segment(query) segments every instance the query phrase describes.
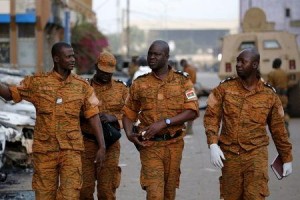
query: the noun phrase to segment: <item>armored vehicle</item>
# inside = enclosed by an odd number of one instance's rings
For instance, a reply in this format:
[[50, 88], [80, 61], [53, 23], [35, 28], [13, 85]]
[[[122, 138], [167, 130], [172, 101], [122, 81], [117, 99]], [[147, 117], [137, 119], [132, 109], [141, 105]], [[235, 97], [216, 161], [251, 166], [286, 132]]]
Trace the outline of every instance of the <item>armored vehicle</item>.
[[300, 81], [299, 83], [300, 75], [300, 55], [295, 35], [284, 31], [274, 31], [274, 23], [267, 22], [265, 13], [259, 8], [251, 8], [246, 12], [242, 26], [243, 32], [241, 33], [225, 36], [222, 42], [222, 57], [219, 70], [219, 77], [222, 79], [235, 75], [236, 73], [235, 67], [236, 63], [236, 57], [241, 50], [251, 47], [256, 47], [260, 53], [261, 56], [260, 61], [260, 71], [262, 78], [266, 80], [268, 73], [273, 70], [272, 67], [272, 63], [275, 58], [281, 58], [282, 62], [282, 66], [281, 68], [287, 72], [289, 77], [289, 85], [291, 86], [288, 93], [289, 97], [289, 103], [288, 107], [290, 116], [296, 117], [300, 117]]

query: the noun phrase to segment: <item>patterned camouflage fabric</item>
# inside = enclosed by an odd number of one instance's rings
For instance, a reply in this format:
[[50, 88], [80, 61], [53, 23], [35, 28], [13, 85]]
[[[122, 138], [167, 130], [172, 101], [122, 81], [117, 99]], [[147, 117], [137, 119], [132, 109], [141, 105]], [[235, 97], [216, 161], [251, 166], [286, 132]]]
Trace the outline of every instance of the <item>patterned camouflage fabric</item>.
[[[83, 185], [81, 190], [80, 199], [93, 199], [93, 195], [95, 187], [95, 182], [97, 179], [97, 188], [98, 200], [111, 200], [116, 199], [116, 190], [120, 184], [121, 174], [121, 168], [117, 165], [119, 164], [120, 150], [120, 142], [118, 141], [107, 149], [106, 152], [105, 160], [101, 169], [98, 171], [94, 163], [94, 159], [98, 150], [98, 146], [95, 142], [88, 139], [84, 139], [85, 150], [82, 157], [83, 171]], [[110, 84], [101, 85], [93, 81], [91, 84], [94, 89], [99, 101], [98, 108], [99, 106], [100, 113], [105, 113], [115, 115], [121, 124], [122, 115], [121, 110], [124, 105], [126, 98], [128, 94], [128, 89], [124, 83], [120, 81], [112, 80]], [[81, 123], [82, 130], [88, 133], [91, 133], [90, 126], [86, 121]]]
[[193, 66], [189, 65], [186, 66], [188, 67], [184, 67], [184, 72], [187, 72], [188, 73], [193, 84], [197, 83], [196, 82], [196, 70]]
[[[81, 171], [80, 152], [84, 149], [79, 120], [80, 109], [82, 109], [86, 118], [91, 117], [99, 113], [97, 105], [99, 102], [92, 87], [87, 82], [76, 75], [70, 74], [65, 81], [57, 72], [53, 71], [43, 74], [26, 77], [19, 86], [10, 87], [14, 101], [18, 102], [23, 99], [33, 103], [36, 109], [37, 116], [34, 133], [33, 152], [33, 162], [35, 169], [33, 177], [33, 189], [36, 191], [37, 199], [78, 199], [81, 185]], [[60, 175], [60, 181], [57, 180]]]
[[[162, 119], [173, 117], [187, 109], [195, 110], [199, 116], [199, 109], [197, 98], [193, 88], [193, 84], [187, 76], [182, 73], [170, 70], [166, 78], [162, 80], [155, 76], [154, 72], [138, 77], [133, 83], [130, 89], [129, 95], [123, 110], [126, 116], [133, 121], [140, 120], [139, 128], [141, 129], [150, 125], [153, 123]], [[147, 199], [166, 199], [170, 200], [175, 199], [176, 189], [179, 185], [180, 167], [182, 153], [184, 145], [183, 139], [184, 131], [180, 137], [165, 141], [148, 141], [149, 147], [142, 147], [140, 151], [140, 157], [142, 166], [141, 173], [141, 185], [143, 189], [147, 190]], [[173, 135], [184, 128], [184, 124], [164, 128], [166, 129], [161, 132], [161, 134], [169, 133]]]
[[[284, 112], [280, 101], [274, 90], [260, 79], [255, 90], [251, 91], [245, 89], [242, 84], [240, 78], [231, 78], [221, 84], [213, 90], [208, 99], [208, 106], [205, 113], [204, 122], [208, 144], [218, 143], [225, 155], [224, 167], [222, 169], [222, 179], [221, 177], [222, 189], [221, 194], [227, 199], [264, 199], [264, 197], [269, 195], [267, 184], [268, 180], [267, 169], [268, 158], [266, 146], [269, 144], [269, 138], [266, 131], [266, 124], [268, 126], [277, 149], [282, 158], [284, 163], [292, 161], [291, 144], [289, 141], [284, 124]], [[221, 121], [222, 119], [222, 127], [220, 137], [218, 134]], [[239, 186], [244, 187], [244, 189], [237, 187]], [[259, 184], [259, 189], [256, 184]], [[239, 196], [239, 198], [234, 197]]]
[[288, 86], [288, 77], [285, 71], [279, 68], [272, 71], [268, 74], [268, 83], [269, 83], [275, 88], [278, 95], [282, 103], [284, 110], [287, 106], [288, 102], [287, 94]]

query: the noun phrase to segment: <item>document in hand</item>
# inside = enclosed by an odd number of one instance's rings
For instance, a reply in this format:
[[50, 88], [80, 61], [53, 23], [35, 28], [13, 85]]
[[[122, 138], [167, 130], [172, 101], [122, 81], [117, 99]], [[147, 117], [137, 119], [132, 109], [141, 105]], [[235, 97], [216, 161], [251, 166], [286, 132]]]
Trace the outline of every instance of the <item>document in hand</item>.
[[278, 179], [279, 180], [281, 180], [283, 177], [283, 163], [281, 158], [278, 154], [273, 161], [270, 166], [271, 166], [271, 168]]

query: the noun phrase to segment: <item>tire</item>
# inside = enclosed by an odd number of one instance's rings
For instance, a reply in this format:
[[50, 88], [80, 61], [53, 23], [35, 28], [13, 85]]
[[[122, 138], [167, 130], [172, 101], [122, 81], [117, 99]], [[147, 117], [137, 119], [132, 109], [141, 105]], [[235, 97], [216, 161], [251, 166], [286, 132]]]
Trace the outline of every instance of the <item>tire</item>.
[[291, 117], [300, 117], [300, 82], [298, 82], [298, 84], [293, 87], [289, 89], [288, 96], [288, 112]]

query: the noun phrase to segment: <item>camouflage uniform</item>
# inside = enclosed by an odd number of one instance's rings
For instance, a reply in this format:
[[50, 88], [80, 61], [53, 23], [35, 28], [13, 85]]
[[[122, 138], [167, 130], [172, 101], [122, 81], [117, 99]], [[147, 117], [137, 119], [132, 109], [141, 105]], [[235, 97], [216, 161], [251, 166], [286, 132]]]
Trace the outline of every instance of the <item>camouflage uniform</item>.
[[[167, 77], [163, 80], [159, 79], [153, 72], [139, 77], [136, 79], [130, 89], [129, 96], [123, 109], [126, 116], [133, 121], [140, 120], [140, 129], [144, 128], [159, 120], [172, 117], [188, 109], [195, 110], [199, 115], [197, 98], [194, 91], [192, 82], [182, 73], [169, 70]], [[149, 146], [140, 148], [141, 170], [141, 175], [140, 179], [142, 188], [147, 191], [147, 199], [166, 199], [170, 200], [175, 199], [176, 190], [179, 186], [180, 166], [184, 144], [183, 138], [184, 134], [183, 129], [185, 124], [181, 124], [168, 127], [162, 130], [162, 132], [156, 135], [154, 140], [147, 142]], [[164, 134], [171, 136], [166, 140], [162, 138], [157, 139]]]
[[[93, 195], [95, 187], [95, 182], [97, 179], [97, 190], [98, 200], [111, 200], [116, 199], [116, 190], [120, 184], [121, 174], [121, 168], [117, 165], [119, 164], [120, 150], [120, 142], [118, 141], [108, 148], [106, 152], [105, 160], [101, 169], [97, 171], [98, 167], [94, 163], [94, 159], [98, 150], [98, 146], [96, 142], [87, 138], [84, 138], [85, 151], [84, 151], [82, 160], [83, 168], [83, 184], [80, 196], [80, 199], [93, 199]], [[125, 100], [128, 94], [128, 89], [125, 84], [121, 81], [112, 80], [109, 84], [102, 85], [92, 81], [91, 85], [94, 89], [97, 96], [100, 102], [98, 106], [100, 113], [105, 113], [110, 114], [116, 116], [119, 121], [122, 117], [121, 110], [124, 105]], [[84, 132], [91, 133], [90, 126], [87, 122], [82, 122], [81, 127]]]
[[[186, 65], [184, 68], [184, 72], [187, 72], [188, 73], [191, 80], [195, 87], [196, 93], [197, 95], [198, 93], [200, 88], [197, 88], [195, 84], [196, 84], [196, 70], [193, 66], [189, 65]], [[193, 127], [193, 121], [189, 121], [185, 124], [187, 124], [187, 131], [186, 129], [187, 134], [191, 135], [192, 133], [193, 135], [193, 130], [192, 125]]]
[[[206, 132], [208, 144], [218, 143], [225, 155], [224, 166], [222, 169], [222, 177], [220, 178], [221, 190], [221, 194], [225, 200], [230, 199], [265, 199], [269, 194], [267, 183], [268, 181], [268, 157], [267, 146], [269, 143], [269, 138], [266, 131], [266, 125], [268, 125], [276, 147], [284, 162], [292, 162], [292, 156], [291, 151], [292, 147], [287, 136], [284, 124], [284, 112], [280, 100], [272, 89], [260, 79], [255, 90], [251, 91], [244, 88], [239, 78], [231, 78], [221, 84], [213, 90], [208, 99], [208, 106], [204, 118], [204, 124]], [[222, 126], [220, 137], [218, 134], [221, 120]]]
[[97, 106], [99, 102], [95, 95], [93, 88], [87, 82], [76, 75], [70, 74], [65, 81], [57, 72], [53, 71], [48, 73], [27, 77], [20, 83], [22, 85], [9, 87], [14, 101], [18, 102], [23, 99], [33, 103], [36, 109], [37, 116], [34, 133], [33, 152], [33, 158], [34, 170], [32, 186], [36, 193], [36, 199], [79, 199], [79, 195], [82, 182], [81, 153], [84, 148], [79, 121], [79, 113], [82, 108], [86, 119], [99, 113]]
[[276, 92], [280, 99], [283, 106], [283, 108], [285, 112], [285, 116], [286, 128], [288, 128], [289, 116], [287, 112], [288, 98], [287, 94], [288, 90], [288, 77], [285, 71], [280, 68], [276, 69], [275, 69], [268, 74], [268, 81], [276, 90]]
[[184, 72], [187, 72], [189, 75], [193, 84], [197, 83], [196, 82], [196, 69], [190, 65], [186, 65], [188, 66], [184, 67]]

